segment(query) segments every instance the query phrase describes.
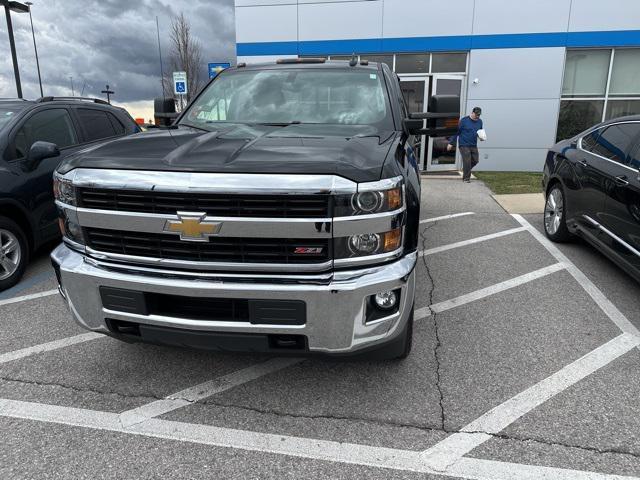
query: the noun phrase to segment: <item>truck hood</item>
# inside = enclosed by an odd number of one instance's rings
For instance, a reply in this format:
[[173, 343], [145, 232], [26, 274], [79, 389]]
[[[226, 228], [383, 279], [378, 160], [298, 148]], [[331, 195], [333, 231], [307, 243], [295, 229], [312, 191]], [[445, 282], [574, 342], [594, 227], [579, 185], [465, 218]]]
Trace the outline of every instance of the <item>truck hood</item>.
[[381, 132], [374, 127], [368, 126], [294, 124], [287, 126], [254, 126], [239, 124], [224, 124], [217, 129], [210, 132], [184, 126], [173, 129], [156, 129], [99, 144], [83, 150], [64, 160], [58, 168], [58, 172], [65, 173], [75, 168], [120, 169], [225, 173], [335, 174], [358, 182], [376, 181], [380, 179], [382, 168], [396, 134], [392, 131]]

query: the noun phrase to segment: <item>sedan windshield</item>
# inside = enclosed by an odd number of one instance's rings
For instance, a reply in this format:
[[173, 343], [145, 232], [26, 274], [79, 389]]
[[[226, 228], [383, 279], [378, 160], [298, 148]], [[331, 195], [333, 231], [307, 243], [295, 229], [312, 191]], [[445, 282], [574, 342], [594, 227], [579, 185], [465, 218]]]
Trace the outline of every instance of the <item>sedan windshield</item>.
[[220, 75], [193, 104], [180, 123], [208, 129], [217, 122], [280, 125], [285, 125], [301, 123], [351, 125], [377, 125], [389, 121], [388, 110], [379, 72], [367, 69], [284, 69], [235, 71]]

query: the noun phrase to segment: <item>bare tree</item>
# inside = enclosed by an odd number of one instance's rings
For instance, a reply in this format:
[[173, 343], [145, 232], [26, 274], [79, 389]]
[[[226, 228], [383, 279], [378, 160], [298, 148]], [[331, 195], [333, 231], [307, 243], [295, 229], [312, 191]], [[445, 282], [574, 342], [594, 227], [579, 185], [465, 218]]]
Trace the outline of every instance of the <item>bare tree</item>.
[[204, 82], [201, 76], [202, 60], [200, 43], [191, 33], [191, 27], [182, 12], [178, 17], [172, 20], [170, 38], [171, 43], [170, 62], [171, 70], [165, 74], [164, 84], [166, 95], [171, 95], [177, 100], [178, 96], [173, 94], [173, 84], [172, 71], [185, 71], [187, 75], [187, 92], [186, 99], [188, 103], [200, 90], [203, 86]]

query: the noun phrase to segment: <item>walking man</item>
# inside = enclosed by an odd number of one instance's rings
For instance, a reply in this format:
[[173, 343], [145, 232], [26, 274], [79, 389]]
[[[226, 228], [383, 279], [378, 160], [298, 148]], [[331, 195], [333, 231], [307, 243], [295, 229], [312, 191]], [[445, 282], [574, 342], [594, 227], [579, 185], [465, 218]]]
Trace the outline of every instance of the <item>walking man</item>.
[[480, 117], [482, 112], [480, 107], [474, 107], [471, 114], [465, 117], [460, 120], [457, 134], [450, 138], [447, 148], [448, 151], [453, 151], [457, 141], [458, 143], [463, 162], [463, 181], [470, 184], [471, 171], [479, 162], [479, 155], [477, 145], [479, 136], [483, 141], [486, 137], [483, 128], [483, 123]]

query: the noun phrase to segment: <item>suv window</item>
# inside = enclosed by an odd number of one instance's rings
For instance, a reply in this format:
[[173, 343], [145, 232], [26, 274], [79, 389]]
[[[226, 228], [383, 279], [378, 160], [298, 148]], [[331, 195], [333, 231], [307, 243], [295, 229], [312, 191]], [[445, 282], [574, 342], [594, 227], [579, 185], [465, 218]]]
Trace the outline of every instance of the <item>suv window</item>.
[[111, 114], [102, 110], [93, 109], [79, 108], [77, 111], [80, 121], [87, 137], [85, 140], [89, 142], [124, 134], [124, 128], [115, 117]]
[[13, 157], [17, 159], [26, 157], [32, 144], [36, 141], [44, 141], [54, 143], [60, 148], [64, 148], [78, 143], [76, 133], [67, 109], [48, 109], [36, 113], [27, 119], [17, 132], [14, 138], [15, 156]]
[[116, 135], [124, 135], [125, 133], [125, 128], [123, 124], [119, 121], [115, 115], [109, 112], [105, 112], [111, 123], [116, 133]]
[[613, 125], [605, 128], [597, 139], [595, 146], [590, 150], [594, 153], [623, 164], [626, 164], [629, 160], [626, 154], [633, 142], [640, 132], [639, 124], [635, 123], [625, 123], [623, 124]]

